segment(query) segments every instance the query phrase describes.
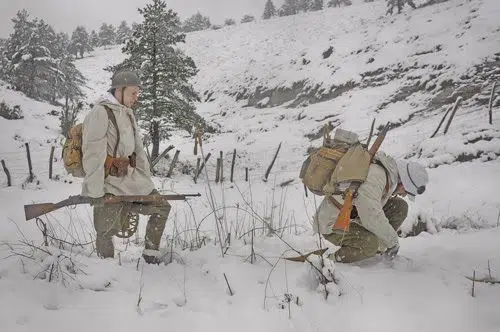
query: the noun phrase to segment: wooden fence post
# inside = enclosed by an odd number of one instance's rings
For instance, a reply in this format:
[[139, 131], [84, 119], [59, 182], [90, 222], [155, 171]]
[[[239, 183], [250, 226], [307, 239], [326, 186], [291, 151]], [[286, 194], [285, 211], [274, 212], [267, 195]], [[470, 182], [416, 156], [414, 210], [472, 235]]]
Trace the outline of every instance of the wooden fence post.
[[446, 134], [447, 133], [453, 119], [455, 115], [459, 105], [463, 99], [460, 95], [456, 100], [455, 103], [454, 107], [451, 114], [446, 126], [444, 130], [444, 134]]
[[236, 150], [237, 149], [234, 149], [233, 154], [231, 166], [231, 168], [230, 181], [233, 182], [234, 168], [235, 164]]
[[267, 182], [268, 177], [271, 170], [274, 164], [278, 154], [280, 150], [281, 144], [282, 144], [280, 141], [280, 143], [272, 161], [267, 170], [264, 178], [264, 182]]
[[168, 152], [174, 148], [174, 146], [172, 145], [170, 145], [159, 155], [152, 161], [151, 166], [152, 167], [154, 167]]
[[219, 174], [219, 178], [221, 183], [223, 183], [224, 178], [223, 173], [224, 175], [223, 168], [223, 153], [224, 152], [220, 151], [220, 159]]
[[201, 158], [199, 156], [197, 159], [197, 162], [195, 174], [195, 175], [193, 179], [195, 184], [197, 182], [197, 178], [199, 173]]
[[171, 164], [168, 171], [167, 176], [169, 178], [170, 178], [174, 167], [176, 162], [177, 162], [179, 154], [180, 154], [180, 150], [176, 150], [176, 152], [174, 156]]
[[442, 118], [438, 126], [434, 132], [430, 137], [431, 138], [433, 138], [438, 132], [445, 120], [447, 116], [452, 109], [452, 107], [449, 107]]
[[53, 163], [53, 157], [55, 148], [53, 145], [51, 148], [49, 163], [49, 179], [52, 179]]
[[495, 94], [496, 82], [494, 82], [491, 93], [489, 103], [489, 123], [491, 126], [492, 122], [492, 115], [493, 103]]
[[34, 180], [34, 177], [32, 169], [32, 164], [30, 155], [29, 144], [27, 141], [25, 144], [27, 155], [29, 170], [30, 175], [28, 181], [31, 182]]
[[6, 173], [8, 186], [10, 187], [12, 185], [10, 173], [6, 166], [5, 161], [3, 160], [1, 160], [1, 164], [5, 173]]
[[219, 158], [217, 158], [216, 165], [216, 172], [215, 183], [218, 183], [220, 179], [220, 175], [221, 159]]
[[199, 175], [202, 171], [209, 158], [211, 155], [211, 153], [208, 153], [206, 156], [204, 161], [197, 173], [196, 176], [197, 179]]

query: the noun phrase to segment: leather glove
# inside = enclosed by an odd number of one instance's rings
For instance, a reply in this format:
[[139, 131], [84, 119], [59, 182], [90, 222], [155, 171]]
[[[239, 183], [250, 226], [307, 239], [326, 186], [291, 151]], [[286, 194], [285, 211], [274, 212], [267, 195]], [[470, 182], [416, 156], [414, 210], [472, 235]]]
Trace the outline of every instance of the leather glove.
[[396, 244], [396, 245], [392, 247], [387, 249], [384, 253], [384, 255], [390, 258], [394, 258], [398, 253], [400, 247], [399, 244]]

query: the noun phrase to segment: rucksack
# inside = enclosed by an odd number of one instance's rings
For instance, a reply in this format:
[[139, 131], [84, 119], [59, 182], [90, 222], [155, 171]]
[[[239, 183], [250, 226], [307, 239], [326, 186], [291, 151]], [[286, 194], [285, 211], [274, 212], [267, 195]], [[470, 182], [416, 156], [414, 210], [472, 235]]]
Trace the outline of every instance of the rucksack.
[[[62, 152], [62, 158], [66, 171], [73, 176], [82, 178], [86, 176], [83, 168], [82, 155], [82, 144], [83, 124], [79, 123], [71, 127], [67, 135]], [[117, 140], [114, 152], [115, 157], [117, 150], [120, 136], [115, 116], [110, 108], [104, 105], [103, 105], [107, 111], [108, 117], [114, 125], [117, 132]]]
[[372, 158], [369, 151], [366, 146], [361, 143], [356, 133], [338, 128], [335, 132], [334, 139], [330, 138], [328, 127], [326, 127], [324, 133], [322, 146], [309, 153], [301, 168], [299, 176], [307, 189], [318, 196], [343, 194], [352, 184], [361, 184], [366, 180]]

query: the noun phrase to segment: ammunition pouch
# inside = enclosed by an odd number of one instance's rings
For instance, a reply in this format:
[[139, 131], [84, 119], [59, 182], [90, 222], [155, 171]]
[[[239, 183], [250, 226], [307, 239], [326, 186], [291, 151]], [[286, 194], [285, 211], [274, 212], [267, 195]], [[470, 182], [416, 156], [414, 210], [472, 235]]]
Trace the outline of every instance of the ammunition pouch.
[[127, 157], [117, 157], [115, 158], [108, 154], [105, 161], [105, 173], [106, 177], [108, 176], [123, 177], [128, 174], [128, 166], [135, 168], [136, 166], [136, 156], [135, 151], [131, 156]]

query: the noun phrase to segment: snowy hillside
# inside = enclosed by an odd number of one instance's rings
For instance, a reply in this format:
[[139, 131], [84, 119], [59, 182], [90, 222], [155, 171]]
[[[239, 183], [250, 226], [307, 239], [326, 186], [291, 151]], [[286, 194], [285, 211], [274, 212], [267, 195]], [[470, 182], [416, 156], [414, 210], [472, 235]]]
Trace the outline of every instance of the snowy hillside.
[[[60, 163], [61, 139], [56, 107], [28, 99], [0, 82], [0, 100], [11, 106], [20, 105], [24, 118], [13, 121], [0, 117], [0, 156], [10, 171], [12, 187], [0, 168], [0, 331], [127, 331], [165, 329], [172, 331], [470, 331], [499, 332], [498, 304], [500, 286], [475, 282], [472, 295], [472, 282], [465, 276], [500, 278], [500, 157], [500, 88], [491, 96], [492, 83], [500, 81], [500, 3], [496, 0], [454, 0], [387, 17], [383, 0], [327, 10], [189, 34], [184, 49], [194, 59], [200, 71], [194, 83], [203, 98], [197, 110], [221, 131], [203, 136], [203, 148], [194, 156], [192, 136], [180, 131], [160, 147], [176, 146], [157, 169], [161, 176], [170, 165], [174, 150], [181, 151], [172, 178], [157, 176], [154, 181], [162, 193], [201, 193], [203, 197], [174, 202], [161, 247], [175, 258], [171, 264], [151, 267], [140, 260], [146, 223], [141, 221], [137, 235], [129, 240], [115, 238], [117, 257], [102, 261], [95, 256], [92, 208], [84, 205], [61, 209], [38, 220], [25, 221], [23, 205], [35, 202], [55, 202], [80, 192], [80, 180], [66, 175]], [[393, 263], [376, 258], [357, 264], [332, 264], [336, 281], [322, 286], [307, 263], [294, 263], [280, 258], [308, 251], [327, 246], [332, 251], [337, 248], [321, 240], [311, 230], [311, 218], [321, 198], [309, 193], [307, 197], [297, 175], [308, 148], [321, 144], [321, 130], [326, 123], [356, 131], [366, 139], [373, 118], [377, 128], [390, 121], [391, 127], [382, 147], [388, 154], [420, 161], [429, 167], [430, 181], [427, 192], [410, 205], [409, 217], [402, 226], [400, 255]], [[85, 90], [89, 104], [108, 88], [110, 74], [102, 69], [123, 59], [119, 48], [98, 50], [75, 63], [89, 81]], [[437, 134], [431, 137], [445, 113], [459, 98], [458, 109], [445, 135], [449, 114]], [[192, 180], [196, 161], [210, 152], [211, 156], [196, 183]], [[215, 183], [215, 166], [221, 150], [223, 154], [224, 182]], [[29, 144], [35, 183], [30, 183], [25, 143]], [[231, 240], [223, 254], [216, 240], [220, 233]], [[280, 149], [267, 181], [262, 181], [280, 143]], [[55, 147], [52, 180], [48, 171], [51, 147]], [[233, 183], [229, 180], [234, 148], [236, 152]], [[417, 223], [427, 231], [410, 237]], [[490, 98], [493, 112], [493, 125], [487, 123]], [[331, 54], [322, 54], [332, 46]]]

